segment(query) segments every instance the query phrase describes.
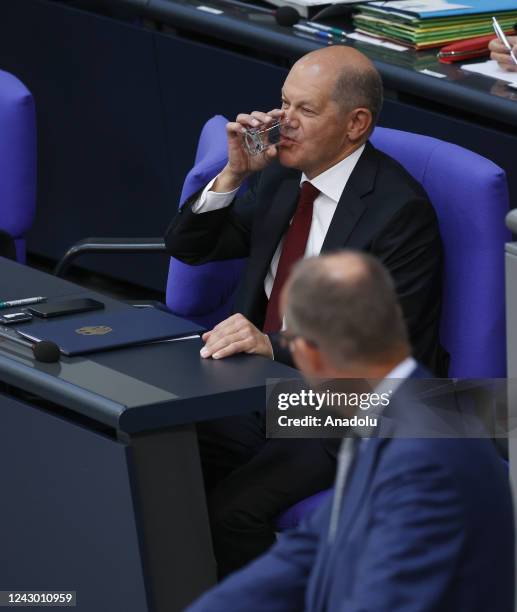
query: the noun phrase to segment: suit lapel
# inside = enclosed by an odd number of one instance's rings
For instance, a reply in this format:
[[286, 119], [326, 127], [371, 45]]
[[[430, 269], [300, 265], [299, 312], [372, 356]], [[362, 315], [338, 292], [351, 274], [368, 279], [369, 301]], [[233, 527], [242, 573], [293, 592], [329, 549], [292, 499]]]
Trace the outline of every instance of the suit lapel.
[[[344, 246], [347, 240], [366, 208], [363, 198], [374, 189], [376, 176], [378, 169], [378, 154], [373, 146], [367, 141], [364, 151], [356, 165], [344, 189], [330, 225], [322, 247], [322, 251], [328, 251]], [[262, 276], [264, 276], [274, 253], [295, 211], [298, 195], [301, 175], [299, 171], [288, 170], [286, 177], [273, 195], [271, 203], [266, 212], [265, 218], [261, 223], [268, 233], [261, 242], [255, 253], [256, 261], [263, 263]]]
[[[260, 227], [253, 245], [248, 267], [246, 287], [247, 295], [237, 301], [245, 314], [259, 327], [263, 324], [263, 307], [266, 302], [263, 293], [264, 281], [272, 258], [280, 241], [285, 233], [296, 208], [301, 172], [285, 168], [285, 177], [281, 180], [278, 188], [271, 193], [269, 206], [258, 208], [264, 215], [259, 221]], [[367, 142], [365, 149], [349, 179], [340, 199], [322, 247], [322, 252], [329, 251], [345, 246], [350, 235], [366, 209], [366, 204], [362, 198], [373, 190], [378, 167], [378, 155], [373, 146]], [[261, 198], [270, 195], [262, 194]]]
[[290, 221], [295, 211], [298, 198], [300, 177], [300, 173], [296, 172], [289, 175], [280, 185], [278, 189], [273, 195], [271, 204], [266, 212], [264, 223], [264, 227], [268, 234], [267, 239], [263, 241], [261, 245], [260, 256], [269, 264], [281, 239], [286, 232]]
[[[374, 437], [362, 442], [366, 447], [357, 449], [357, 456], [350, 474], [342, 504], [342, 509], [336, 541], [338, 541], [343, 529], [349, 533], [364, 501], [367, 490], [373, 480], [373, 473], [376, 468], [381, 449], [390, 439], [395, 429], [389, 422], [384, 430], [377, 433], [383, 437]], [[381, 414], [380, 419], [384, 416], [389, 416], [391, 407], [396, 404], [397, 398], [403, 397], [404, 388], [410, 380], [417, 378], [426, 378], [430, 376], [427, 370], [418, 365], [415, 369], [394, 393], [389, 405]]]
[[322, 246], [322, 252], [328, 252], [345, 246], [351, 233], [366, 209], [366, 204], [363, 197], [374, 189], [375, 179], [378, 167], [377, 153], [371, 144], [367, 143], [364, 151], [356, 165], [343, 191]]
[[271, 261], [281, 239], [285, 233], [296, 208], [299, 190], [300, 172], [289, 172], [288, 176], [281, 183], [279, 187], [272, 196], [271, 203], [265, 211], [265, 217], [260, 220], [261, 226], [260, 237], [252, 256], [253, 261], [250, 265], [250, 273], [253, 269], [254, 276], [249, 285], [261, 289]]
[[384, 439], [376, 438], [372, 438], [367, 441], [363, 441], [362, 444], [366, 444], [366, 448], [358, 448], [355, 463], [347, 486], [345, 490], [338, 532], [336, 536], [336, 542], [338, 541], [343, 530], [350, 532], [364, 502], [364, 498], [373, 479], [372, 474], [376, 466], [376, 461], [378, 457], [379, 451], [385, 441]]
[[356, 519], [364, 506], [366, 496], [373, 480], [373, 473], [376, 467], [380, 449], [385, 441], [374, 437], [367, 442], [367, 447], [363, 449], [359, 448], [346, 485], [342, 502], [338, 528], [334, 542], [327, 544], [328, 532], [328, 522], [325, 526], [325, 531], [319, 536], [325, 543], [319, 555], [317, 566], [312, 572], [319, 577], [312, 593], [314, 610], [323, 611], [328, 609], [327, 604], [332, 581], [335, 577], [334, 570], [334, 559], [336, 555], [342, 554]]
[[[395, 428], [389, 424], [382, 433], [383, 437], [370, 438], [366, 443], [366, 448], [358, 448], [356, 458], [349, 475], [342, 502], [338, 528], [334, 542], [329, 544], [327, 540], [331, 513], [329, 508], [327, 515], [328, 519], [324, 524], [324, 529], [320, 536], [321, 542], [316, 566], [313, 571], [317, 579], [311, 590], [312, 600], [312, 609], [323, 612], [328, 609], [327, 605], [332, 581], [335, 579], [335, 555], [342, 555], [345, 550], [356, 520], [361, 516], [362, 509], [367, 507], [368, 503], [367, 499], [381, 458], [381, 454], [386, 444], [390, 442], [389, 433]], [[431, 374], [419, 364], [407, 379], [431, 378]], [[402, 394], [406, 381], [397, 390], [393, 397], [389, 407], [385, 412], [388, 417], [394, 400]]]

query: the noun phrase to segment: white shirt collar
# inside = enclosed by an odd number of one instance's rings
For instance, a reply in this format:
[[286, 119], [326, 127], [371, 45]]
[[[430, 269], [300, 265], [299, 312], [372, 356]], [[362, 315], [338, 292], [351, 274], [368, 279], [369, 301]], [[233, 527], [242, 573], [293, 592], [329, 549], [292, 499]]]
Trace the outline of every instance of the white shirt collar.
[[[417, 366], [417, 362], [413, 357], [409, 356], [394, 367], [379, 383], [375, 388], [373, 392], [379, 395], [386, 393], [390, 393], [392, 397], [397, 390], [407, 378], [409, 378]], [[357, 436], [363, 438], [363, 443], [367, 441], [371, 431], [369, 428], [364, 429], [362, 426], [351, 427]], [[384, 410], [382, 406], [370, 407], [368, 414], [372, 416], [380, 417]]]
[[322, 193], [338, 204], [349, 178], [364, 150], [366, 145], [363, 145], [339, 162], [311, 180], [310, 181], [303, 172], [300, 182], [308, 181]]
[[[416, 360], [411, 356], [409, 356], [392, 369], [379, 384], [374, 392], [378, 393], [382, 392], [384, 387], [387, 386], [394, 393], [399, 386], [410, 376], [417, 366]], [[392, 381], [389, 379], [396, 379]]]
[[[411, 356], [409, 356], [395, 366], [374, 388], [373, 393], [381, 395], [380, 394], [387, 392], [394, 394], [406, 379], [409, 378], [417, 366], [417, 361]], [[383, 411], [382, 410], [375, 411], [379, 414]]]

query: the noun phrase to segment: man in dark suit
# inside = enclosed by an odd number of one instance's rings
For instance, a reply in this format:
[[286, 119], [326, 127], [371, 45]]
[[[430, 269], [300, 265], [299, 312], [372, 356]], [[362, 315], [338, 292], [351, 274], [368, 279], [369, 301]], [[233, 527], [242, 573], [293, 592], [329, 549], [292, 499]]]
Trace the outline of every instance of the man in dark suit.
[[[170, 254], [192, 265], [225, 258], [250, 257], [232, 315], [203, 336], [206, 343], [200, 354], [205, 358], [222, 358], [238, 352], [256, 353], [290, 363], [290, 355], [276, 341], [282, 325], [278, 310], [280, 292], [295, 260], [346, 246], [374, 253], [386, 266], [393, 277], [409, 329], [415, 357], [439, 373], [446, 373], [446, 358], [437, 341], [441, 300], [441, 245], [435, 213], [423, 189], [397, 162], [376, 150], [368, 141], [382, 106], [382, 82], [372, 63], [355, 49], [336, 45], [309, 54], [295, 63], [282, 88], [282, 108], [266, 113], [256, 111], [227, 125], [228, 163], [221, 173], [178, 211], [167, 232], [166, 243]], [[237, 568], [267, 548], [274, 540], [274, 518], [290, 505], [330, 485], [334, 476], [335, 450], [329, 442], [290, 440], [265, 440], [263, 415], [251, 414], [248, 418], [226, 419], [198, 427], [216, 553], [221, 576]], [[268, 148], [262, 155], [250, 156], [243, 147], [243, 130], [271, 122], [278, 117], [286, 121], [279, 146]], [[236, 198], [236, 192], [247, 178], [251, 185], [245, 196]], [[313, 304], [316, 317], [319, 305]]]
[[[436, 414], [432, 405], [423, 404], [426, 386], [415, 388], [418, 380], [430, 374], [411, 357], [407, 334], [389, 274], [375, 258], [360, 253], [341, 253], [299, 262], [288, 285], [286, 300], [287, 340], [297, 365], [308, 379], [321, 380], [367, 377], [377, 395], [391, 391], [389, 405], [375, 410], [382, 424], [365, 431], [351, 430], [341, 444], [334, 495], [296, 530], [282, 535], [270, 551], [240, 572], [235, 573], [191, 606], [189, 612], [335, 611], [350, 612], [513, 612], [514, 582], [514, 521], [508, 475], [489, 438], [469, 438], [470, 430], [463, 429], [457, 412]], [[314, 318], [311, 304], [318, 300], [322, 318]], [[351, 416], [349, 409], [343, 407], [341, 416]], [[388, 436], [379, 436], [378, 427]]]

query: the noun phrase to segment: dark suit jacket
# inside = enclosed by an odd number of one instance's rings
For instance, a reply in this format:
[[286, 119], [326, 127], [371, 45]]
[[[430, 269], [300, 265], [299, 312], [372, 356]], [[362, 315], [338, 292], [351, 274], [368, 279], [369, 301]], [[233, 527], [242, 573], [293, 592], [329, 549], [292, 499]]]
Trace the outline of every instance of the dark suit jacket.
[[[270, 551], [214, 588], [189, 608], [189, 612], [258, 612], [267, 611], [348, 612], [512, 612], [514, 592], [514, 532], [512, 503], [507, 471], [489, 438], [392, 438], [363, 440], [348, 475], [334, 540], [329, 542], [329, 526], [333, 499], [329, 499], [297, 529], [283, 534]], [[417, 420], [438, 423], [434, 410], [406, 392], [402, 402], [399, 390], [393, 396], [399, 412], [412, 415]]]
[[[438, 342], [441, 301], [441, 273], [442, 251], [436, 216], [424, 190], [401, 165], [368, 143], [343, 192], [322, 247], [322, 253], [346, 247], [367, 251], [378, 257], [392, 274], [410, 333], [415, 356], [438, 374], [446, 375], [447, 357]], [[249, 257], [247, 269], [239, 289], [234, 310], [240, 312], [259, 328], [263, 326], [267, 301], [264, 289], [264, 280], [273, 255], [293, 216], [297, 201], [301, 173], [273, 163], [254, 178], [247, 193], [235, 200], [229, 208], [195, 215], [190, 209], [198, 194], [185, 203], [173, 219], [166, 233], [165, 242], [171, 255], [189, 264], [200, 264], [214, 260]], [[274, 342], [275, 358], [288, 362], [286, 357]]]

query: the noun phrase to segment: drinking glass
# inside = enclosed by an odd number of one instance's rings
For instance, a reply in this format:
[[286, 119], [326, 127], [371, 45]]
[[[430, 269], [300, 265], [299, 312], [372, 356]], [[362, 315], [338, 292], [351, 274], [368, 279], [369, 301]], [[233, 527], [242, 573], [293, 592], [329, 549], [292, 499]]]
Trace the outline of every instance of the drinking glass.
[[262, 153], [268, 148], [279, 144], [281, 137], [282, 128], [286, 127], [288, 125], [288, 121], [279, 119], [267, 124], [263, 124], [257, 127], [246, 129], [243, 135], [243, 140], [245, 148], [249, 155], [254, 156]]

